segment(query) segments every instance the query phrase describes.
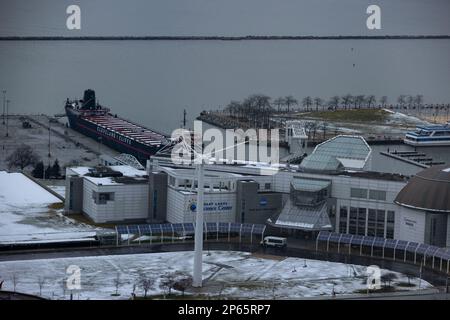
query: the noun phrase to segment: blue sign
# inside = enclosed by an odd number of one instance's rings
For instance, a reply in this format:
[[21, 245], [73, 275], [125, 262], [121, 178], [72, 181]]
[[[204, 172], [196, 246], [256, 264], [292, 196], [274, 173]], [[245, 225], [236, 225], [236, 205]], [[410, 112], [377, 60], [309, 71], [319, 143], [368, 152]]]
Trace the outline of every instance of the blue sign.
[[266, 206], [268, 203], [267, 199], [265, 197], [261, 197], [263, 198], [260, 198], [260, 200], [259, 204], [262, 206]]

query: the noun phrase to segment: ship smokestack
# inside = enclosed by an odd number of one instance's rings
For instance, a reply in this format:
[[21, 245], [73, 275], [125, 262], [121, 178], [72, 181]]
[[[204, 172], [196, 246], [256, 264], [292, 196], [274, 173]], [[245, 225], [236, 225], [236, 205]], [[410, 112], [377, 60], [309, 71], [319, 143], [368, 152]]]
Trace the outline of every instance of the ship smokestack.
[[82, 109], [87, 110], [95, 110], [96, 108], [96, 102], [95, 91], [90, 89], [84, 91], [84, 96], [83, 100]]

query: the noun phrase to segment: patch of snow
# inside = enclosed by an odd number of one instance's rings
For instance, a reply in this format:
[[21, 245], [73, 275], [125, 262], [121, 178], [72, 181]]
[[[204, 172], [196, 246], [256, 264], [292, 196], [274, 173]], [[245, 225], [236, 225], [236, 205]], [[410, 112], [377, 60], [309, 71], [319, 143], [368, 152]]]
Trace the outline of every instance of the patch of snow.
[[31, 180], [21, 173], [8, 173], [4, 171], [0, 171], [0, 204], [17, 205], [43, 204], [58, 203], [62, 201]]
[[96, 233], [94, 228], [79, 223], [62, 215], [62, 210], [55, 210], [49, 209], [49, 205], [55, 203], [61, 203], [61, 200], [56, 197], [22, 174], [20, 173], [12, 173], [0, 172], [0, 243], [5, 244], [20, 243], [43, 242], [51, 241], [50, 242], [93, 237]]
[[[338, 294], [351, 294], [358, 290], [363, 290], [367, 288], [365, 280], [366, 270], [364, 266], [296, 258], [292, 258], [256, 256], [249, 253], [222, 251], [212, 251], [204, 254], [203, 277], [205, 281], [200, 293], [205, 295], [218, 296], [222, 290], [221, 298], [266, 299], [293, 299], [307, 297], [330, 296], [333, 290]], [[143, 274], [155, 282], [148, 295], [164, 294], [160, 284], [162, 276], [169, 273], [179, 272], [185, 276], [192, 274], [193, 251], [182, 252], [105, 256], [96, 256], [69, 258], [0, 262], [0, 276], [4, 282], [3, 289], [12, 290], [13, 286], [12, 279], [15, 274], [17, 281], [17, 291], [32, 294], [39, 294], [38, 278], [44, 279], [42, 296], [55, 299], [68, 299], [70, 292], [61, 286], [67, 278], [66, 268], [71, 265], [79, 266], [81, 270], [81, 290], [73, 292], [75, 299], [129, 299], [133, 289], [133, 285], [137, 285], [135, 294], [144, 296], [139, 280]], [[408, 277], [399, 273], [393, 272], [397, 277], [391, 284], [395, 286], [400, 282], [408, 282]], [[403, 290], [418, 290], [419, 278], [410, 279], [414, 287], [402, 287]], [[115, 292], [114, 280], [119, 273], [119, 296], [112, 296]], [[422, 289], [431, 288], [430, 284], [423, 280], [420, 285]], [[382, 274], [392, 271], [381, 270]], [[192, 294], [188, 288], [187, 294]]]

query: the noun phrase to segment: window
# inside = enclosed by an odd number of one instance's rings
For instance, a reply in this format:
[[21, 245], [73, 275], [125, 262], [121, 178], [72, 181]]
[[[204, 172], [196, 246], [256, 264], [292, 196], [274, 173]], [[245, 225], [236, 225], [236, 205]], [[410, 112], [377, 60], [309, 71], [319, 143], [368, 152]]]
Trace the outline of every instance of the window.
[[153, 218], [156, 219], [157, 215], [157, 190], [154, 190], [153, 195]]
[[383, 210], [376, 210], [377, 214], [376, 227], [376, 236], [379, 237], [385, 237], [385, 232], [384, 234], [385, 228], [385, 211]]
[[351, 207], [350, 210], [349, 229], [349, 233], [352, 234], [356, 234], [357, 230], [357, 226], [358, 210], [357, 208]]
[[92, 197], [93, 199], [96, 204], [107, 204], [108, 201], [114, 201], [114, 193], [112, 192], [107, 193], [103, 192], [104, 193], [98, 193], [94, 191], [93, 190]]
[[270, 190], [271, 188], [271, 183], [265, 183], [265, 190]]
[[351, 188], [351, 197], [354, 198], [361, 198], [366, 199], [367, 197], [367, 189], [353, 188]]
[[347, 233], [347, 226], [348, 208], [345, 206], [341, 206], [340, 209], [339, 232], [342, 233]]
[[360, 235], [365, 235], [366, 216], [366, 208], [358, 208], [358, 215], [357, 234]]
[[378, 200], [385, 201], [386, 199], [386, 191], [380, 190], [370, 190], [369, 193], [369, 198], [373, 200]]
[[391, 239], [394, 238], [394, 232], [395, 216], [395, 212], [393, 211], [387, 211], [387, 218], [386, 233], [386, 237]]

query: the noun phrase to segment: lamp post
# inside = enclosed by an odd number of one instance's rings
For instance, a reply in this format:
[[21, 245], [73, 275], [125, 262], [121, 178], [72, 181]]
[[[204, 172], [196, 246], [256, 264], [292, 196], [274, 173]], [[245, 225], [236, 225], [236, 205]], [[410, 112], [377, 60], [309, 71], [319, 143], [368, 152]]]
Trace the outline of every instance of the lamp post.
[[5, 125], [5, 112], [6, 96], [6, 90], [3, 90], [3, 105], [2, 120], [2, 124]]
[[51, 139], [50, 141], [51, 135], [51, 122], [49, 117], [48, 137], [48, 155], [49, 159], [51, 156]]
[[202, 158], [200, 154], [200, 163], [198, 164], [197, 171], [198, 178], [197, 179], [197, 200], [196, 215], [195, 238], [194, 260], [193, 277], [193, 287], [202, 287], [202, 265], [203, 243], [203, 223], [204, 219], [203, 215], [204, 193], [204, 163]]
[[6, 100], [6, 137], [10, 136], [9, 135], [9, 124], [8, 120], [9, 106], [10, 100]]

